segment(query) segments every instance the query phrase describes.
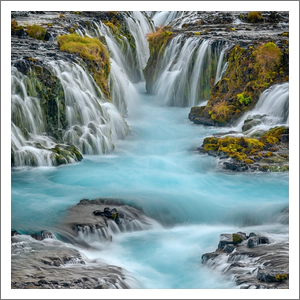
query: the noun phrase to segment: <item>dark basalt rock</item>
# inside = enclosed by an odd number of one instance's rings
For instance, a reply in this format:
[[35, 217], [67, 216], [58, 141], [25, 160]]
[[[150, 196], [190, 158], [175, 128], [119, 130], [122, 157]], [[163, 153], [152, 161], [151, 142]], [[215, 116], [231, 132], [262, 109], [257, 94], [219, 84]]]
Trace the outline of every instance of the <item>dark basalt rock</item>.
[[259, 268], [257, 272], [257, 279], [261, 281], [268, 282], [282, 282], [286, 281], [289, 277], [289, 274], [285, 273], [285, 271], [283, 270], [277, 270], [261, 269]]
[[204, 263], [208, 261], [210, 259], [212, 259], [220, 255], [217, 253], [205, 253], [207, 254], [203, 254], [201, 258], [202, 259], [202, 263]]
[[12, 230], [11, 232], [11, 236], [19, 235], [20, 233], [16, 230]]
[[107, 218], [112, 219], [118, 224], [122, 223], [121, 222], [120, 217], [124, 218], [124, 214], [119, 214], [119, 213], [116, 208], [110, 209], [109, 207], [105, 207], [104, 210], [105, 211], [97, 210], [96, 210], [92, 213], [96, 216], [102, 216]]

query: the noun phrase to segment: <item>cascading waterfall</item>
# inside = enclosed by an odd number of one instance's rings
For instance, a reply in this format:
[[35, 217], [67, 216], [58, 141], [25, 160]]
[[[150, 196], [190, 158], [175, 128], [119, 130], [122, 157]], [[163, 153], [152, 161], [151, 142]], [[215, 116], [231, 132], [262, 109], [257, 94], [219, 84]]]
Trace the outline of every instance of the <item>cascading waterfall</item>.
[[[11, 85], [12, 95], [11, 104], [12, 102], [11, 111], [11, 142], [12, 154], [14, 157], [14, 166], [24, 166], [28, 165], [35, 166], [50, 166], [54, 165], [55, 159], [52, 152], [51, 153], [50, 148], [54, 147], [56, 143], [49, 137], [45, 135], [45, 130], [44, 119], [40, 103], [40, 98], [28, 96], [26, 86], [30, 81], [30, 79], [18, 71], [16, 68], [12, 67]], [[40, 144], [44, 147], [50, 149], [41, 149], [42, 147], [37, 148], [35, 144]]]
[[[172, 106], [190, 106], [195, 105], [198, 99], [197, 93], [199, 80], [200, 80], [202, 71], [201, 66], [210, 43], [207, 40], [201, 41], [199, 46], [199, 39], [195, 38], [190, 38], [186, 40], [182, 48], [181, 48], [183, 37], [179, 35], [173, 39], [165, 51], [160, 69], [160, 74], [156, 74], [157, 80], [154, 86], [154, 93], [161, 97], [166, 104]], [[190, 67], [192, 60], [196, 58], [192, 72], [191, 72]]]
[[249, 133], [254, 133], [252, 132], [260, 129], [267, 130], [272, 127], [279, 125], [283, 125], [288, 126], [289, 124], [289, 83], [288, 82], [281, 84], [277, 84], [269, 88], [262, 93], [256, 105], [252, 110], [248, 112], [238, 121], [236, 125], [236, 129], [240, 131], [244, 124], [245, 120], [253, 119], [257, 119], [257, 125], [250, 130]]
[[[128, 127], [124, 119], [117, 111], [113, 104], [105, 102], [98, 97], [95, 88], [100, 94], [100, 91], [87, 73], [77, 64], [66, 63], [62, 61], [56, 62], [51, 61], [48, 65], [52, 67], [53, 71], [60, 80], [63, 86], [65, 94], [66, 112], [69, 128], [65, 133], [63, 138], [65, 142], [71, 143], [75, 145], [81, 150], [83, 154], [101, 154], [110, 153], [114, 148], [115, 140], [124, 138], [128, 132]], [[105, 99], [102, 94], [102, 99]]]
[[[113, 150], [116, 140], [124, 138], [128, 132], [128, 127], [124, 119], [118, 112], [113, 104], [106, 102], [103, 96], [93, 80], [79, 65], [72, 63], [67, 63], [62, 61], [46, 62], [60, 80], [64, 89], [66, 109], [66, 115], [68, 127], [63, 136], [63, 143], [70, 143], [78, 147], [83, 154], [104, 154], [109, 153]], [[31, 80], [19, 72], [14, 68], [12, 68], [12, 147], [14, 158], [14, 166], [49, 166], [56, 165], [56, 159], [51, 149], [57, 145], [57, 141], [45, 134], [45, 123], [39, 98], [35, 97], [29, 97], [26, 91], [25, 83]], [[71, 155], [68, 159], [68, 163], [73, 163], [77, 161], [76, 157]]]
[[157, 12], [148, 12], [151, 17], [153, 20], [156, 26], [161, 26], [161, 25], [165, 26], [169, 24], [169, 22], [173, 21], [173, 20], [181, 17], [186, 13], [183, 11], [159, 11]]
[[200, 39], [196, 37], [190, 37], [186, 39], [181, 35], [176, 35], [167, 46], [162, 57], [160, 59], [159, 67], [156, 71], [155, 75], [156, 81], [154, 84], [153, 92], [159, 96], [164, 103], [170, 106], [195, 106], [209, 98], [210, 85], [210, 81], [214, 74], [216, 67], [212, 60], [212, 56], [216, 57], [220, 56], [219, 52], [223, 47], [223, 43], [215, 43], [213, 48], [212, 46], [213, 41]]
[[225, 72], [228, 65], [228, 62], [224, 62], [224, 55], [226, 51], [229, 47], [226, 43], [220, 54], [220, 56], [218, 62], [216, 74], [215, 79], [214, 85], [215, 84], [220, 81], [220, 80], [223, 76]]
[[134, 37], [136, 49], [138, 65], [138, 70], [140, 71], [140, 75], [141, 81], [144, 81], [144, 76], [142, 71], [145, 67], [147, 63], [148, 59], [150, 55], [148, 41], [147, 43], [146, 35], [150, 32], [155, 30], [154, 26], [149, 21], [143, 13], [137, 11], [133, 11], [132, 14], [134, 18], [128, 17], [126, 20], [129, 30], [133, 37]]
[[[153, 89], [155, 95], [147, 95], [144, 87], [142, 71], [148, 58], [146, 33], [154, 29], [144, 13], [130, 12], [125, 20], [136, 46], [135, 51], [128, 36], [119, 36], [103, 23], [94, 23], [88, 31], [79, 34], [95, 36], [104, 41], [111, 54], [110, 93], [112, 103], [107, 100], [92, 78], [80, 65], [60, 60], [43, 62], [59, 80], [64, 92], [66, 123], [60, 143], [74, 144], [87, 156], [81, 163], [58, 168], [32, 168], [12, 173], [12, 228], [24, 233], [46, 230], [42, 241], [36, 241], [28, 235], [17, 235], [13, 237], [12, 252], [12, 270], [24, 281], [24, 274], [36, 274], [47, 280], [57, 281], [59, 276], [91, 280], [95, 277], [100, 285], [110, 288], [225, 288], [237, 288], [232, 278], [223, 277], [201, 264], [201, 254], [215, 250], [220, 233], [231, 233], [240, 231], [269, 233], [273, 235], [275, 243], [281, 238], [288, 240], [288, 222], [289, 190], [288, 173], [238, 173], [222, 172], [218, 169], [215, 158], [198, 154], [194, 151], [207, 135], [230, 129], [224, 128], [197, 126], [186, 119], [190, 106], [198, 105], [208, 99], [211, 83], [219, 81], [227, 67], [224, 57], [228, 45], [222, 41], [203, 39], [198, 36], [185, 37], [179, 34], [173, 37], [158, 60]], [[14, 154], [15, 165], [55, 166], [52, 149], [58, 142], [46, 134], [45, 117], [38, 97], [28, 95], [30, 79], [12, 67], [12, 147]], [[108, 219], [105, 228], [94, 225], [77, 225], [78, 236], [68, 239], [70, 233], [63, 225], [68, 210], [85, 197], [92, 199], [99, 197], [119, 199], [127, 205], [140, 208], [138, 216], [133, 214], [119, 226], [114, 220]], [[288, 83], [274, 86], [262, 93], [257, 105], [237, 123], [237, 130], [241, 128], [247, 118], [255, 118], [260, 115], [261, 127], [272, 127], [279, 124], [289, 125]], [[193, 12], [149, 12], [150, 16], [167, 24], [175, 20], [178, 26], [193, 16]], [[66, 253], [68, 259], [59, 267], [50, 265], [53, 253], [64, 261], [62, 253]], [[214, 267], [221, 272], [230, 266], [228, 260]], [[105, 154], [112, 151], [118, 140], [118, 148], [114, 155], [89, 156], [89, 154]], [[129, 130], [124, 118], [127, 114], [132, 134], [123, 140]], [[112, 274], [117, 278], [114, 284], [108, 280]], [[129, 274], [121, 272], [118, 267], [128, 270]], [[140, 222], [141, 215], [148, 221]], [[76, 162], [72, 157], [69, 162]], [[82, 244], [90, 246], [82, 248]]]
[[146, 36], [147, 33], [153, 30], [153, 26], [142, 12], [132, 12], [132, 16], [128, 16], [126, 20], [129, 30], [135, 41], [135, 53], [133, 50], [127, 37], [122, 35], [118, 38], [111, 30], [110, 28], [101, 22], [99, 23], [94, 22], [94, 24], [96, 29], [94, 35], [99, 38], [104, 37], [111, 55], [111, 72], [110, 76], [111, 94], [112, 101], [123, 115], [127, 116], [127, 107], [137, 96], [133, 83], [138, 82], [144, 79], [142, 71], [146, 64], [149, 56], [149, 48]]

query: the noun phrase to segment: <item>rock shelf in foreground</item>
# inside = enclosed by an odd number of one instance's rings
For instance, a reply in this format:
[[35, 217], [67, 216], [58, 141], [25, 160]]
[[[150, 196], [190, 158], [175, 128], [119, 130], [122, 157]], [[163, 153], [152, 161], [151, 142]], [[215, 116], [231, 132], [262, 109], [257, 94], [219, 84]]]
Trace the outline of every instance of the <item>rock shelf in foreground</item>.
[[222, 273], [233, 277], [237, 284], [243, 289], [285, 289], [289, 288], [289, 246], [288, 242], [273, 242], [269, 237], [258, 235], [252, 232], [248, 235], [242, 232], [238, 232], [233, 234], [221, 234], [219, 243], [216, 251], [209, 253], [202, 254], [202, 263], [208, 266], [219, 270], [222, 269]]

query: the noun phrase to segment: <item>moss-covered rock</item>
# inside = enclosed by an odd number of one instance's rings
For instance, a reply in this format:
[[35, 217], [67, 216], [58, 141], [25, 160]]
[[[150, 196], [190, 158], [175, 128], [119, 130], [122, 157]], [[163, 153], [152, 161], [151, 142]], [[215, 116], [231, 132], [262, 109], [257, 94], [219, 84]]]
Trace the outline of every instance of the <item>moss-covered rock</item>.
[[196, 123], [201, 124], [220, 126], [224, 126], [235, 121], [244, 113], [254, 107], [263, 91], [274, 84], [288, 81], [288, 72], [289, 68], [288, 57], [288, 48], [284, 46], [278, 47], [274, 42], [267, 42], [256, 47], [251, 45], [246, 48], [236, 45], [230, 51], [228, 57], [228, 66], [223, 78], [212, 89], [210, 98], [206, 106], [204, 107], [196, 114], [191, 115], [190, 120]]
[[71, 53], [75, 53], [79, 55], [87, 64], [90, 68], [91, 73], [92, 73], [96, 83], [104, 94], [110, 99], [110, 94], [108, 80], [110, 72], [110, 59], [109, 54], [104, 45], [96, 38], [91, 38], [86, 36], [82, 37], [75, 33], [70, 34], [58, 36], [57, 40], [59, 47], [61, 51], [65, 51]]
[[73, 145], [64, 145], [58, 144], [53, 148], [49, 149], [51, 150], [53, 154], [52, 158], [55, 160], [55, 164], [58, 165], [60, 165], [70, 163], [73, 161], [81, 161], [83, 157], [81, 153], [77, 147]]
[[41, 101], [41, 105], [45, 122], [45, 129], [48, 135], [55, 137], [57, 140], [61, 140], [63, 133], [67, 126], [67, 121], [66, 116], [64, 94], [64, 90], [60, 82], [59, 78], [54, 75], [46, 68], [41, 65], [36, 64], [32, 63], [30, 68], [27, 72], [28, 80], [25, 81], [26, 88], [28, 95], [34, 97], [38, 97]]
[[31, 25], [27, 25], [26, 28], [26, 33], [31, 37], [38, 40], [45, 40], [46, 35], [47, 31], [46, 29], [39, 25], [35, 24]]
[[261, 137], [260, 138], [238, 137], [227, 136], [223, 137], [206, 137], [203, 141], [203, 145], [199, 148], [200, 152], [209, 154], [209, 155], [231, 159], [230, 163], [225, 164], [225, 168], [233, 170], [237, 170], [241, 171], [252, 170], [280, 172], [288, 171], [288, 165], [289, 157], [287, 153], [288, 151], [288, 144], [281, 141], [281, 135], [288, 134], [289, 128], [282, 126], [272, 128]]
[[161, 27], [156, 30], [158, 31], [148, 34], [148, 38], [150, 53], [150, 57], [144, 70], [144, 74], [146, 81], [146, 88], [148, 92], [148, 93], [152, 93], [152, 86], [154, 81], [155, 71], [156, 70], [159, 59], [163, 54], [165, 50], [166, 46], [173, 36], [173, 33], [171, 28], [167, 26], [163, 27], [161, 25]]

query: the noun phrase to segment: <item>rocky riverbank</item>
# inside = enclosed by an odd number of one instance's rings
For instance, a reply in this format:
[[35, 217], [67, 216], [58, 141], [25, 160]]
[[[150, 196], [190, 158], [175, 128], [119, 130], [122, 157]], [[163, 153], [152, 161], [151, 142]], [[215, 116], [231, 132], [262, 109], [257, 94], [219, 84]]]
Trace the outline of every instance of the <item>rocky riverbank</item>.
[[266, 172], [270, 171], [275, 172], [284, 172], [289, 170], [289, 128], [281, 126], [283, 127], [275, 127], [263, 134], [260, 138], [250, 137], [240, 137], [231, 133], [221, 136], [217, 134], [212, 137], [206, 137], [203, 142], [202, 146], [198, 148], [199, 152], [205, 154], [219, 158], [220, 163], [224, 169], [238, 172], [247, 171], [257, 171]]
[[225, 276], [232, 277], [240, 288], [245, 289], [285, 289], [289, 288], [289, 244], [287, 240], [282, 242], [274, 241], [269, 237], [265, 235], [260, 235], [253, 232], [248, 234], [241, 232], [230, 234], [221, 234], [219, 243], [216, 251], [209, 253], [202, 254], [202, 263], [209, 267], [217, 270]]
[[[98, 251], [102, 244], [113, 242], [113, 235], [128, 232], [150, 229], [154, 221], [144, 215], [142, 211], [131, 206], [125, 205], [120, 199], [103, 198], [94, 200], [82, 199], [76, 206], [70, 207], [63, 221], [54, 233], [44, 230], [30, 234], [22, 234], [17, 229], [11, 232], [12, 270], [11, 288], [16, 289], [110, 289], [131, 288], [138, 282], [123, 269], [98, 260], [91, 260], [84, 256], [78, 249], [92, 249], [96, 242]], [[71, 244], [78, 246], [76, 250]]]

